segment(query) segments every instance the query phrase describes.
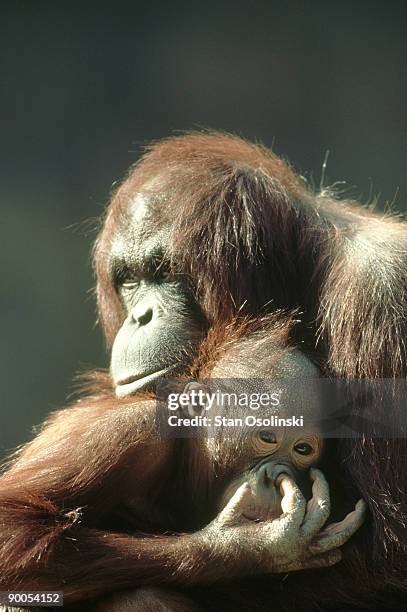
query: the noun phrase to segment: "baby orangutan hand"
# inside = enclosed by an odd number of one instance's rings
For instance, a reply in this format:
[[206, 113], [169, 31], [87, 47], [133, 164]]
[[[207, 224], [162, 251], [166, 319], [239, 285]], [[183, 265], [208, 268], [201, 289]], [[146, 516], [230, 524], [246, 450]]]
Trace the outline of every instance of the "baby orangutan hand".
[[245, 510], [253, 504], [253, 494], [248, 482], [241, 485], [218, 516], [200, 533], [212, 554], [233, 571], [234, 566], [241, 575], [242, 567], [247, 568], [248, 573], [273, 572], [278, 573], [329, 566], [341, 561], [342, 555], [339, 549], [358, 529], [363, 523], [366, 505], [362, 499], [358, 501], [354, 509], [340, 522], [331, 524], [324, 528], [330, 513], [330, 499], [328, 483], [320, 470], [311, 469], [310, 476], [313, 482], [311, 499], [307, 502], [294, 480], [285, 474], [281, 475], [278, 482], [282, 497], [281, 505], [282, 513], [279, 518], [260, 522], [245, 518]]

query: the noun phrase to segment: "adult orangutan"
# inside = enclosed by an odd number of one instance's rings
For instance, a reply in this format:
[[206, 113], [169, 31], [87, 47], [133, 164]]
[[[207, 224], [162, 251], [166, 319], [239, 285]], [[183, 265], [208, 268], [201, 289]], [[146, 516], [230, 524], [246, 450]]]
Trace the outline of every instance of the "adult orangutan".
[[[105, 452], [115, 464], [115, 425], [108, 420], [112, 410], [141, 389], [149, 389], [157, 377], [181, 370], [206, 331], [239, 313], [254, 316], [281, 308], [299, 311], [293, 340], [326, 374], [347, 379], [406, 377], [406, 226], [399, 220], [368, 212], [349, 202], [340, 202], [327, 190], [315, 195], [285, 162], [268, 150], [232, 136], [215, 133], [192, 133], [153, 144], [115, 193], [95, 248], [99, 312], [108, 342], [112, 344], [111, 377], [99, 383], [101, 395], [105, 385], [114, 387], [117, 396], [81, 404], [56, 426], [67, 442], [63, 458], [74, 460], [77, 418], [96, 410], [104, 424], [105, 438], [112, 437], [112, 445], [105, 445], [90, 436], [85, 450], [94, 474], [88, 473], [83, 493], [86, 498], [92, 489], [100, 496], [100, 504], [93, 502], [93, 511], [105, 514], [112, 495], [106, 501], [98, 472]], [[405, 440], [372, 436], [338, 441], [333, 453], [333, 465], [341, 467], [337, 476], [328, 473], [334, 497], [345, 482], [351, 502], [363, 496], [370, 508], [370, 533], [359, 541], [352, 557], [352, 570], [342, 564], [323, 570], [324, 578], [291, 573], [287, 580], [295, 597], [323, 605], [335, 604], [392, 606], [406, 591], [406, 500], [407, 480]], [[27, 564], [53, 549], [54, 536], [49, 540], [49, 519], [62, 533], [79, 520], [80, 497], [76, 490], [74, 507], [61, 517], [61, 507], [40, 487], [38, 492], [26, 472], [32, 466], [62, 495], [65, 489], [68, 509], [72, 482], [59, 461], [38, 471], [35, 441], [28, 452], [18, 484], [8, 472], [2, 482], [2, 522], [12, 527], [17, 520], [27, 531], [19, 531]], [[22, 562], [3, 553], [4, 582], [12, 572], [16, 579], [23, 578]], [[125, 470], [109, 469], [108, 476], [116, 491], [125, 486]], [[149, 475], [156, 462], [149, 460]], [[93, 553], [90, 541], [84, 552]], [[170, 519], [164, 529], [173, 529]], [[140, 427], [144, 417], [139, 409]], [[388, 418], [394, 417], [390, 406]]]

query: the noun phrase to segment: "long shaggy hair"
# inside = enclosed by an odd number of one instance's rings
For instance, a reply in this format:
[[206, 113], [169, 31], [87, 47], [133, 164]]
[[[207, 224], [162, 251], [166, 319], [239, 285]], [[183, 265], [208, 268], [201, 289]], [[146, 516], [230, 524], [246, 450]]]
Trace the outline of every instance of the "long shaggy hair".
[[[262, 317], [269, 312], [296, 310], [299, 322], [287, 331], [287, 338], [318, 362], [325, 374], [351, 381], [358, 379], [406, 378], [407, 278], [407, 228], [401, 220], [367, 211], [348, 201], [338, 201], [328, 190], [315, 194], [287, 163], [266, 148], [223, 133], [200, 131], [152, 143], [113, 196], [94, 250], [100, 320], [110, 344], [125, 317], [112, 276], [110, 254], [114, 238], [129, 224], [129, 208], [138, 192], [147, 195], [151, 204], [153, 230], [165, 227], [171, 232], [167, 255], [172, 270], [188, 277], [210, 326], [221, 326], [235, 316]], [[38, 583], [55, 586], [65, 558], [58, 557], [58, 566], [47, 563], [48, 554], [70, 538], [72, 527], [79, 543], [73, 542], [69, 561], [75, 581], [73, 592], [87, 597], [108, 580], [109, 568], [102, 564], [116, 538], [96, 542], [99, 533], [89, 528], [82, 543], [78, 529], [82, 502], [105, 505], [123, 485], [122, 469], [140, 439], [137, 427], [132, 429], [137, 410], [120, 410], [127, 402], [115, 399], [106, 376], [94, 374], [90, 397], [51, 418], [37, 438], [17, 455], [13, 466], [0, 480], [1, 585], [31, 584], [34, 565], [39, 567]], [[250, 609], [313, 610], [338, 604], [393, 609], [407, 590], [407, 446], [405, 438], [379, 437], [374, 430], [358, 439], [339, 440], [330, 450], [326, 467], [335, 509], [341, 519], [359, 497], [363, 497], [370, 508], [369, 521], [345, 547], [344, 559], [339, 565], [318, 571], [290, 574], [284, 581], [274, 575], [233, 586], [229, 593], [258, 589], [260, 604], [251, 599]], [[75, 573], [76, 545], [80, 548], [94, 574], [91, 582], [95, 590], [90, 592], [89, 580]], [[377, 400], [377, 411], [390, 420], [399, 418], [400, 404], [383, 405]], [[90, 419], [100, 424], [98, 443], [91, 437], [84, 444], [84, 432]], [[104, 488], [94, 498], [88, 496], [99, 487], [98, 474], [107, 469]], [[159, 457], [151, 451], [148, 461], [159, 464], [165, 454]], [[83, 461], [83, 470], [77, 475], [78, 460]], [[207, 352], [202, 364], [214, 347], [206, 344]], [[210, 597], [205, 590], [200, 599]], [[134, 441], [128, 438], [136, 430]]]
[[[99, 311], [108, 341], [114, 337], [122, 317], [110, 280], [106, 257], [113, 234], [127, 218], [127, 210], [135, 194], [141, 191], [151, 196], [157, 226], [170, 225], [171, 235], [168, 257], [176, 271], [189, 274], [209, 322], [226, 320], [234, 313], [255, 315], [280, 308], [299, 309], [301, 323], [296, 332], [302, 348], [316, 354], [324, 370], [330, 375], [351, 380], [358, 378], [406, 378], [407, 298], [407, 227], [399, 218], [372, 212], [351, 201], [340, 201], [328, 190], [315, 194], [287, 163], [263, 146], [252, 144], [238, 137], [216, 132], [199, 132], [173, 137], [151, 144], [114, 195], [95, 249]], [[362, 495], [369, 505], [371, 520], [369, 527], [358, 539], [358, 546], [341, 566], [325, 571], [336, 577], [328, 581], [327, 600], [339, 591], [348, 601], [361, 592], [369, 599], [377, 590], [405, 591], [407, 584], [407, 506], [407, 445], [405, 439], [383, 439], [373, 435], [356, 440], [342, 440], [337, 445], [335, 464], [338, 474], [336, 480], [344, 482], [354, 498]], [[378, 404], [377, 408], [387, 419], [398, 418], [391, 407]], [[318, 583], [316, 593], [326, 590]], [[338, 574], [344, 575], [344, 584], [337, 578]]]

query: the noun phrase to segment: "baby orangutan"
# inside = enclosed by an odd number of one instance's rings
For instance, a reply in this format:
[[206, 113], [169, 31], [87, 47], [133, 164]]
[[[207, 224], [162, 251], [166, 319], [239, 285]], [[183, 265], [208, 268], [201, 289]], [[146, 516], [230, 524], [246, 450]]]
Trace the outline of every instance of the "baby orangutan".
[[[273, 594], [272, 574], [276, 574], [335, 565], [343, 557], [340, 548], [356, 532], [363, 522], [365, 503], [359, 499], [354, 510], [344, 520], [324, 527], [330, 514], [329, 486], [322, 472], [314, 467], [320, 460], [325, 445], [319, 423], [323, 416], [324, 407], [320, 373], [314, 364], [299, 351], [287, 349], [286, 326], [279, 327], [273, 320], [264, 330], [251, 331], [250, 326], [228, 331], [225, 341], [216, 330], [203, 347], [203, 356], [196, 369], [197, 380], [180, 384], [176, 381], [169, 388], [179, 390], [170, 397], [179, 401], [168, 416], [170, 394], [166, 385], [159, 422], [163, 433], [189, 445], [188, 466], [185, 476], [191, 482], [183, 504], [189, 508], [192, 524], [204, 524], [194, 534], [209, 581], [214, 583], [211, 588], [192, 595], [204, 608], [209, 610], [274, 609], [268, 602]], [[136, 600], [143, 610], [195, 610], [195, 605], [172, 592], [155, 589], [143, 589], [113, 596], [114, 610], [133, 610]], [[232, 599], [237, 587], [229, 585], [230, 604], [223, 591], [221, 604], [217, 601], [216, 584], [238, 577], [251, 576], [268, 573], [270, 577], [265, 591], [259, 592], [257, 588], [245, 587], [245, 599], [238, 595], [238, 602]], [[185, 563], [189, 565], [191, 584], [202, 567], [186, 556]], [[304, 426], [284, 426], [281, 421], [300, 415]], [[273, 406], [259, 407], [259, 397], [271, 399]], [[250, 400], [257, 408], [250, 409]], [[243, 407], [243, 398], [249, 399]]]
[[[321, 423], [327, 416], [321, 375], [317, 367], [300, 351], [287, 348], [285, 334], [287, 330], [277, 326], [265, 336], [262, 330], [243, 337], [233, 345], [230, 341], [213, 366], [205, 383], [191, 382], [186, 385], [185, 392], [196, 396], [201, 390], [201, 398], [212, 398], [211, 408], [207, 402], [182, 409], [189, 415], [206, 415], [206, 421], [201, 433], [207, 459], [212, 465], [211, 470], [216, 476], [213, 486], [213, 493], [221, 513], [214, 523], [217, 530], [222, 521], [247, 524], [248, 530], [246, 541], [249, 549], [256, 548], [254, 520], [258, 526], [259, 537], [264, 538], [265, 522], [268, 542], [275, 540], [276, 547], [269, 551], [270, 572], [282, 572], [305, 568], [307, 558], [312, 566], [334, 563], [341, 558], [340, 548], [362, 524], [365, 505], [364, 500], [359, 500], [354, 511], [339, 523], [323, 528], [330, 514], [329, 486], [322, 472], [314, 467], [320, 462], [324, 447]], [[239, 549], [244, 545], [244, 538], [239, 538]]]

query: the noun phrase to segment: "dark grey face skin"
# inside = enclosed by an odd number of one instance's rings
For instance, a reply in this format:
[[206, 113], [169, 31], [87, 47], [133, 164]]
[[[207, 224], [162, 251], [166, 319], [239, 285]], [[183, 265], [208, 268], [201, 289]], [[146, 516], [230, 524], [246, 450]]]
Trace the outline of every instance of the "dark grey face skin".
[[153, 231], [151, 221], [151, 205], [145, 196], [138, 195], [130, 208], [127, 227], [123, 228], [114, 240], [111, 255], [111, 268], [120, 298], [126, 311], [126, 317], [114, 341], [111, 359], [111, 372], [118, 397], [126, 397], [139, 390], [151, 387], [158, 378], [172, 373], [185, 362], [188, 356], [201, 337], [205, 324], [203, 316], [194, 300], [185, 278], [181, 275], [173, 276], [169, 275], [165, 259], [165, 253], [169, 238], [169, 230]]

